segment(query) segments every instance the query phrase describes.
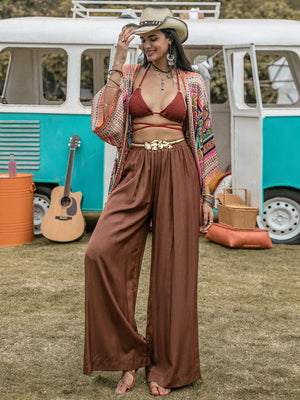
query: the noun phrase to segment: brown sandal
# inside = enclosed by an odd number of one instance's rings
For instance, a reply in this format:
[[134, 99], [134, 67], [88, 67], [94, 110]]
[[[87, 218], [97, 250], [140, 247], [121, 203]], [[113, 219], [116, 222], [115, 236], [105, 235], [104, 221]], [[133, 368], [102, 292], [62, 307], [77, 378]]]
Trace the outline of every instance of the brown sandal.
[[[171, 390], [167, 388], [165, 388], [161, 386], [154, 382], [151, 382], [149, 383], [150, 387], [150, 394], [154, 396], [165, 396], [169, 395]], [[168, 393], [164, 394], [160, 394], [160, 389], [164, 389], [168, 390]], [[154, 391], [156, 388], [157, 392], [155, 393]]]
[[[115, 390], [117, 394], [121, 394], [129, 392], [133, 387], [135, 383], [135, 379], [137, 371], [137, 369], [135, 370], [131, 370], [123, 372], [122, 376], [120, 380], [117, 385], [118, 388], [119, 384], [120, 385], [125, 387], [125, 391], [123, 392], [118, 392], [116, 387], [116, 390]], [[123, 381], [123, 378], [126, 373], [129, 373], [133, 378], [132, 383], [129, 385]]]

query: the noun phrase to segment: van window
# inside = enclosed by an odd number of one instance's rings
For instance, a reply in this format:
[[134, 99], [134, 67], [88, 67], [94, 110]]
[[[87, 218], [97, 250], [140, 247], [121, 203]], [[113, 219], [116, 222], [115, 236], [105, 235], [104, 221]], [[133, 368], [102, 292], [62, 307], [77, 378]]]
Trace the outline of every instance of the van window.
[[193, 70], [201, 75], [204, 80], [206, 87], [208, 97], [211, 104], [223, 104], [227, 102], [228, 98], [224, 59], [223, 53], [222, 49], [211, 49], [201, 48], [195, 49], [191, 48], [185, 50], [188, 58], [192, 65]]
[[66, 53], [56, 53], [53, 52], [42, 55], [42, 71], [43, 89], [43, 93], [44, 99], [53, 104], [62, 103], [65, 101], [66, 97], [67, 73], [67, 57]]
[[[262, 101], [263, 107], [290, 107], [299, 102], [299, 83], [293, 71], [299, 70], [300, 65], [298, 56], [292, 52], [275, 52], [257, 51], [257, 63]], [[244, 87], [245, 89], [245, 103], [251, 106], [255, 102], [254, 95], [253, 79], [247, 68], [248, 58], [246, 55], [244, 59], [245, 75]]]
[[224, 59], [223, 52], [218, 52], [218, 54], [212, 58], [212, 70], [210, 74], [211, 76], [211, 102], [214, 104], [221, 104], [225, 103], [228, 99], [227, 85], [225, 71]]
[[66, 98], [67, 84], [67, 55], [65, 51], [61, 49], [53, 49], [16, 47], [4, 49], [0, 54], [0, 79], [3, 90], [2, 94], [9, 105], [10, 104], [41, 105], [58, 105], [63, 103]]
[[5, 82], [7, 74], [9, 64], [10, 56], [10, 52], [8, 51], [1, 51], [0, 54], [0, 98], [3, 98], [4, 100], [4, 90]]
[[244, 100], [247, 105], [255, 108], [257, 103], [255, 90], [253, 76], [253, 67], [249, 53], [246, 53], [244, 57]]
[[81, 103], [85, 106], [90, 106], [94, 95], [103, 87], [107, 79], [109, 63], [110, 53], [110, 49], [89, 49], [82, 53], [81, 60], [81, 72], [80, 99]]

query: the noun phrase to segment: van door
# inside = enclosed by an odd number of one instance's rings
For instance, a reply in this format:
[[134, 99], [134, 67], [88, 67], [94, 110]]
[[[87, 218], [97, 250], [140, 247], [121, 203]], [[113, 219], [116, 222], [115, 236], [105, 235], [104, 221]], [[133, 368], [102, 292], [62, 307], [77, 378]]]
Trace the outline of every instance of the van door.
[[[258, 207], [261, 212], [262, 208], [263, 197], [262, 188], [262, 104], [256, 60], [255, 48], [252, 43], [251, 45], [227, 46], [223, 46], [227, 84], [231, 115], [231, 163], [233, 183], [233, 187], [247, 187], [250, 206]], [[253, 79], [252, 98], [251, 104], [248, 102], [245, 93], [245, 86], [247, 83], [245, 79], [245, 67], [248, 73], [252, 74]]]

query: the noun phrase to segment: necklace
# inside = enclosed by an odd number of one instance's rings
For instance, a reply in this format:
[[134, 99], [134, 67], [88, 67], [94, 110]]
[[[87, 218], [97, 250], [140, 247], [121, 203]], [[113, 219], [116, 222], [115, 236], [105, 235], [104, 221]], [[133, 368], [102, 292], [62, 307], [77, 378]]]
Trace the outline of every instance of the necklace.
[[168, 71], [164, 71], [155, 66], [152, 62], [151, 65], [155, 71], [157, 71], [160, 77], [161, 81], [161, 91], [164, 91], [165, 85], [165, 80], [161, 75], [161, 73], [167, 74], [167, 78], [170, 79], [172, 77], [171, 70], [170, 68]]
[[159, 68], [155, 65], [152, 62], [151, 64], [152, 68], [157, 71], [163, 73], [167, 74], [167, 77], [169, 80], [172, 76], [171, 72], [171, 68], [167, 71], [165, 71]]

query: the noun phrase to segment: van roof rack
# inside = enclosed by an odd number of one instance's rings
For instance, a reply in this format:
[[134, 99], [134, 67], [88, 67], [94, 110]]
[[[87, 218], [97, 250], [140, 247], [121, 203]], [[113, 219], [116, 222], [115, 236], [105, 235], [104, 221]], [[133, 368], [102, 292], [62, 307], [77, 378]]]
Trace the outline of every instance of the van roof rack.
[[[143, 8], [147, 5], [161, 5], [170, 6], [171, 11], [175, 14], [181, 14], [181, 17], [186, 19], [211, 18], [218, 19], [220, 14], [220, 2], [202, 2], [192, 1], [188, 2], [178, 1], [135, 1], [137, 0], [120, 1], [110, 0], [112, 1], [92, 0], [72, 0], [73, 6], [71, 10], [73, 13], [73, 18], [80, 17], [84, 18], [97, 17], [109, 14], [114, 14], [119, 13], [121, 17], [133, 18], [137, 18], [136, 14], [140, 14]], [[183, 9], [173, 9], [174, 5], [179, 6], [183, 6]], [[110, 6], [110, 8], [105, 8], [106, 6]]]

